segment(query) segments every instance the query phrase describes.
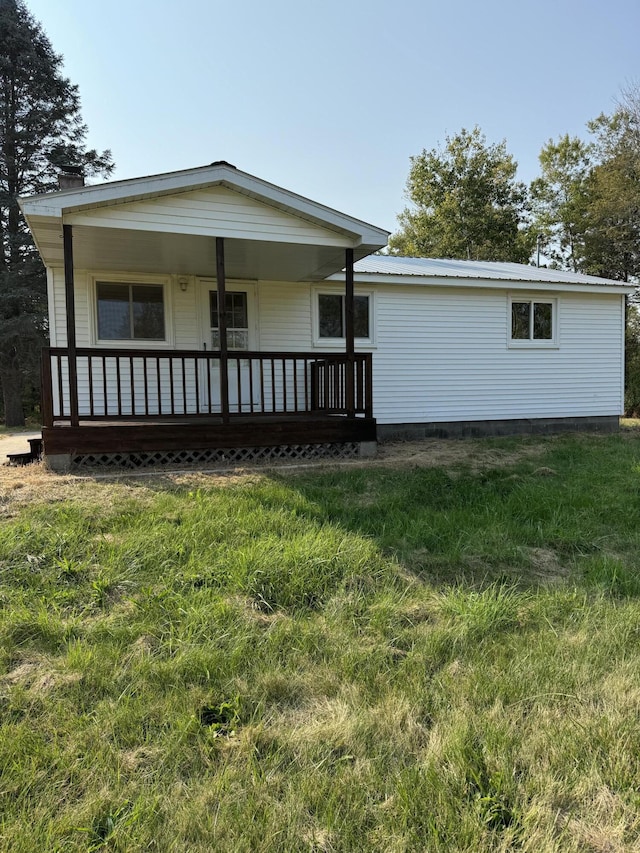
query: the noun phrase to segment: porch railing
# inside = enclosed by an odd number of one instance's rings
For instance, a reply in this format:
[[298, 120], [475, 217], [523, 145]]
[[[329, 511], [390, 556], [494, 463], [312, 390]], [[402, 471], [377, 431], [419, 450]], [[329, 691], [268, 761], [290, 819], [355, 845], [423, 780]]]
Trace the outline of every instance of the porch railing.
[[[220, 377], [222, 360], [220, 352], [76, 348], [76, 359], [78, 419], [82, 421], [198, 418], [224, 415]], [[230, 417], [260, 415], [304, 415], [323, 414], [372, 417], [372, 358], [370, 353], [356, 354], [350, 358], [343, 353], [253, 352], [230, 352], [227, 357], [228, 412]], [[71, 405], [68, 349], [56, 347], [44, 349], [42, 357], [42, 412], [44, 427], [71, 420]]]

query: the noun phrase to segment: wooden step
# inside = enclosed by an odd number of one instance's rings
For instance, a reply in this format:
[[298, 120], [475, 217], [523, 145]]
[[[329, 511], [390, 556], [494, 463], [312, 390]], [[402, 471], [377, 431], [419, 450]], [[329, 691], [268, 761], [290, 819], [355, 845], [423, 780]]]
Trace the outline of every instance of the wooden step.
[[34, 461], [34, 457], [32, 456], [31, 452], [23, 452], [25, 453], [10, 454], [6, 454], [9, 461], [8, 465], [19, 466], [23, 466], [31, 463]]
[[34, 462], [42, 458], [43, 443], [41, 437], [28, 439], [31, 450], [31, 455]]

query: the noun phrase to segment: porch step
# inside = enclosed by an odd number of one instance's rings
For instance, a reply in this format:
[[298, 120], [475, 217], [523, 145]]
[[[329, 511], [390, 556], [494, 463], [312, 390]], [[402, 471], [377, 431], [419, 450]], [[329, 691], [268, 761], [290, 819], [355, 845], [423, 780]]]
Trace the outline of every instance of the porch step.
[[9, 461], [8, 465], [19, 466], [23, 466], [32, 463], [34, 460], [30, 452], [23, 452], [25, 453], [10, 454], [6, 454]]
[[27, 440], [30, 446], [30, 450], [26, 452], [13, 453], [7, 454], [8, 465], [13, 466], [23, 466], [38, 461], [42, 458], [43, 444], [41, 436]]
[[42, 437], [38, 437], [27, 440], [30, 446], [30, 452], [32, 457], [34, 461], [41, 459], [42, 455], [43, 447], [43, 442]]

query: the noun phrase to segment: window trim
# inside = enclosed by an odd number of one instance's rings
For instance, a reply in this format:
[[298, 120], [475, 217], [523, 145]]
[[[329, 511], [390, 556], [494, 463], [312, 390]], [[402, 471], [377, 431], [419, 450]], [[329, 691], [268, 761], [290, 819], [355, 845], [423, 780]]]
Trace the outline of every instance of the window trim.
[[[345, 288], [338, 286], [334, 287], [324, 285], [312, 287], [312, 333], [313, 347], [320, 349], [346, 349], [346, 338], [326, 338], [320, 336], [320, 320], [319, 299], [320, 295], [339, 295], [345, 298]], [[365, 338], [355, 337], [355, 349], [371, 349], [376, 347], [376, 307], [375, 292], [370, 289], [355, 288], [354, 296], [366, 296], [369, 300], [369, 336]]]
[[[173, 333], [170, 276], [157, 275], [117, 273], [90, 273], [90, 304], [92, 345], [114, 349], [160, 349], [173, 347]], [[147, 285], [161, 286], [163, 290], [164, 322], [165, 337], [161, 339], [103, 339], [99, 337], [97, 286], [98, 282], [112, 284]]]
[[[560, 345], [559, 328], [559, 315], [558, 306], [559, 300], [557, 296], [550, 297], [545, 295], [525, 293], [509, 293], [507, 301], [507, 327], [506, 331], [507, 341], [507, 347], [511, 349], [558, 349]], [[552, 337], [548, 339], [516, 339], [512, 338], [512, 304], [522, 302], [545, 304], [550, 304], [552, 309]]]

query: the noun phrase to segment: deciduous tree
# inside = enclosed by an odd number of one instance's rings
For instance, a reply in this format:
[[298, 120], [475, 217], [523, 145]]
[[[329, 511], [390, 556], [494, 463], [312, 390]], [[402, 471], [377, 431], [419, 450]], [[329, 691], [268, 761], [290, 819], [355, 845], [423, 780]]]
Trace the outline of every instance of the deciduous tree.
[[454, 136], [446, 137], [445, 146], [427, 151], [411, 158], [411, 166], [405, 192], [412, 206], [399, 215], [400, 230], [390, 239], [390, 248], [395, 254], [500, 261], [527, 262], [531, 252], [531, 237], [526, 229], [527, 191], [524, 184], [516, 180], [516, 163], [506, 149], [506, 143], [488, 144], [480, 128], [476, 127], [471, 131], [463, 130]]
[[550, 140], [540, 153], [541, 176], [531, 183], [531, 195], [534, 218], [533, 230], [542, 237], [542, 248], [546, 257], [556, 267], [578, 272], [584, 264], [585, 250], [586, 217], [589, 200], [590, 146], [576, 137], [570, 138], [567, 133], [556, 142]]
[[590, 174], [585, 236], [585, 270], [600, 275], [625, 281], [636, 280], [640, 277], [640, 97], [633, 108], [632, 100], [621, 104], [611, 116], [602, 115], [588, 125], [595, 138], [593, 147], [597, 155], [597, 161]]

